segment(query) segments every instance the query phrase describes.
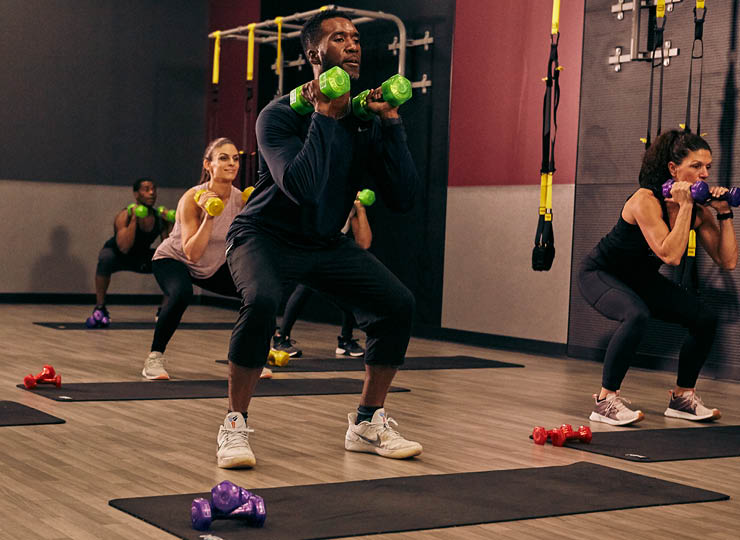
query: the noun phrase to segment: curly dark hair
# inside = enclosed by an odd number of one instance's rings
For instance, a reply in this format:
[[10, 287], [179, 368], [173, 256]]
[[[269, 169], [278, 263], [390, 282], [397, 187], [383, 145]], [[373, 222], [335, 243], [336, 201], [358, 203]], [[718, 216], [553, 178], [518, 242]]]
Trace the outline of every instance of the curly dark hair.
[[701, 136], [687, 131], [677, 130], [671, 130], [660, 135], [644, 154], [639, 175], [639, 186], [652, 190], [655, 194], [662, 194], [662, 184], [672, 176], [668, 167], [669, 161], [679, 165], [690, 152], [702, 149], [711, 152], [711, 147]]
[[314, 15], [303, 24], [300, 34], [301, 43], [303, 47], [306, 58], [308, 58], [308, 50], [315, 45], [320, 40], [321, 34], [321, 26], [324, 20], [335, 18], [344, 18], [351, 21], [351, 16], [346, 12], [338, 10], [324, 10]]

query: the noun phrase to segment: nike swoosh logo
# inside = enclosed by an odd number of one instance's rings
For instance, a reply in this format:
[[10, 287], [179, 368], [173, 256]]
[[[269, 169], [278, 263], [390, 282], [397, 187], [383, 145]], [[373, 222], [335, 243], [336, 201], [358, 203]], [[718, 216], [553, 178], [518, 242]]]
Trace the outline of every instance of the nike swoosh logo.
[[369, 444], [378, 447], [381, 445], [381, 442], [378, 436], [374, 440], [364, 436], [360, 434], [356, 434], [357, 436]]

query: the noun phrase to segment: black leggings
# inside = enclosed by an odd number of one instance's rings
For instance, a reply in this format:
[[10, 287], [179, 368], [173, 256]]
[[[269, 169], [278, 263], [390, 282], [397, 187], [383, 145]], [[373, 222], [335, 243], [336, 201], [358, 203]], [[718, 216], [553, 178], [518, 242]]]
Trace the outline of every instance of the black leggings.
[[[298, 284], [286, 304], [280, 329], [281, 334], [288, 337], [299, 314], [314, 291], [308, 287], [302, 284]], [[337, 306], [341, 310], [342, 316], [342, 327], [341, 336], [344, 340], [348, 340], [352, 338], [353, 329], [356, 324], [354, 316], [349, 309], [341, 306]]]
[[685, 388], [694, 388], [699, 374], [710, 351], [714, 339], [717, 322], [717, 316], [701, 302], [697, 295], [679, 286], [657, 272], [643, 274], [628, 286], [588, 256], [579, 269], [578, 284], [582, 295], [591, 306], [607, 317], [621, 323], [609, 341], [604, 361], [602, 387], [615, 391], [619, 389], [637, 349], [645, 330], [648, 318], [653, 317], [667, 322], [678, 323], [687, 328], [689, 332], [680, 349], [677, 380], [677, 386]]
[[186, 265], [178, 260], [168, 258], [154, 260], [152, 264], [153, 273], [164, 295], [163, 301], [156, 325], [151, 350], [163, 353], [166, 348], [193, 296], [193, 284], [212, 292], [226, 296], [239, 297], [227, 266], [223, 264], [213, 276], [205, 279], [192, 278]]
[[242, 301], [239, 316], [230, 341], [229, 360], [239, 365], [252, 368], [263, 366], [266, 362], [270, 341], [275, 329], [276, 314], [283, 290], [283, 284], [291, 281], [304, 283], [340, 305], [350, 306], [359, 326], [367, 334], [365, 364], [399, 366], [403, 363], [410, 335], [415, 303], [412, 293], [381, 263], [371, 254], [347, 238], [340, 239], [332, 246], [319, 249], [302, 249], [265, 234], [253, 233], [227, 251], [227, 261]]

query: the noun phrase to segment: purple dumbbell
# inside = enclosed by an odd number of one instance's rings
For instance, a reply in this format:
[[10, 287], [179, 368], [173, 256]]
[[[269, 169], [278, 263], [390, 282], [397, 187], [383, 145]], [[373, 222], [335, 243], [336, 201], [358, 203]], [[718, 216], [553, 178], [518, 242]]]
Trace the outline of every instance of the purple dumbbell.
[[[708, 184], [706, 182], [699, 180], [691, 185], [690, 190], [692, 198], [696, 203], [704, 204], [708, 202], [711, 197]], [[664, 198], [667, 198], [671, 197], [671, 190], [674, 183], [674, 179], [668, 179], [662, 186], [662, 193]]]
[[197, 498], [192, 501], [191, 508], [191, 521], [194, 529], [203, 531], [209, 528], [213, 518], [213, 516], [210, 502], [208, 500], [201, 498]]
[[232, 512], [232, 515], [244, 507], [244, 516], [252, 527], [263, 527], [266, 517], [266, 508], [263, 498], [250, 492], [243, 488], [240, 488], [242, 500], [247, 500], [247, 503], [246, 503]]
[[211, 500], [214, 508], [224, 514], [228, 513], [240, 506], [247, 501], [242, 501], [241, 491], [240, 487], [227, 480], [223, 481], [212, 488], [211, 493]]
[[740, 206], [740, 188], [734, 187], [729, 189], [726, 193], [719, 197], [720, 200], [726, 200], [730, 206], [735, 207]]
[[194, 499], [191, 505], [191, 519], [193, 528], [200, 530], [206, 530], [214, 519], [238, 519], [243, 520], [253, 527], [263, 527], [266, 517], [266, 510], [263, 498], [253, 494], [245, 489], [236, 485], [229, 481], [223, 481], [214, 487], [211, 492], [211, 501], [201, 498]]

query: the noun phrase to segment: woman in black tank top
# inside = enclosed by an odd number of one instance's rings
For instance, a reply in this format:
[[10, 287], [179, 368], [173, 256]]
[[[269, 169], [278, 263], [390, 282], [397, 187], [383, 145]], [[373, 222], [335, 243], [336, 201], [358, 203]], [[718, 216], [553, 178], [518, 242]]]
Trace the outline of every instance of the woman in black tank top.
[[[695, 391], [696, 381], [713, 343], [717, 322], [717, 316], [703, 304], [694, 292], [671, 281], [657, 271], [663, 263], [675, 266], [680, 264], [692, 233], [717, 265], [724, 270], [735, 269], [738, 251], [729, 203], [719, 199], [728, 189], [720, 187], [710, 187], [712, 198], [706, 205], [694, 204], [691, 193], [691, 185], [708, 179], [712, 160], [710, 147], [702, 137], [688, 132], [673, 130], [661, 135], [644, 155], [639, 179], [640, 187], [625, 203], [617, 223], [582, 262], [578, 278], [579, 289], [588, 303], [603, 315], [620, 323], [610, 340], [605, 356], [601, 391], [594, 395], [595, 407], [589, 419], [615, 425], [623, 425], [638, 422], [644, 418], [642, 411], [629, 409], [618, 392], [644, 333], [647, 319], [651, 317], [683, 325], [689, 332], [680, 350], [677, 382], [671, 392], [665, 416], [693, 420], [719, 419], [720, 410], [705, 407]], [[674, 180], [669, 197], [664, 199], [661, 185], [670, 178]]]

